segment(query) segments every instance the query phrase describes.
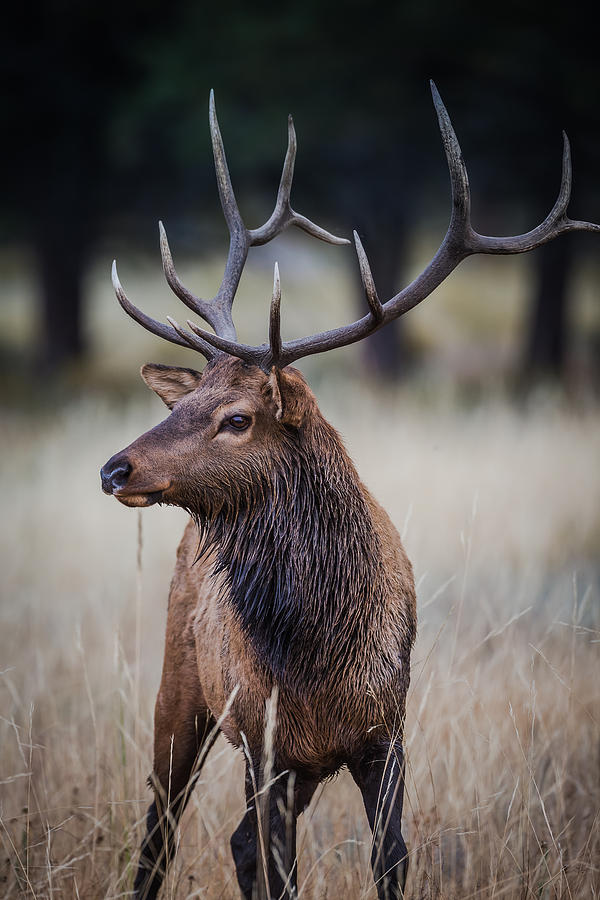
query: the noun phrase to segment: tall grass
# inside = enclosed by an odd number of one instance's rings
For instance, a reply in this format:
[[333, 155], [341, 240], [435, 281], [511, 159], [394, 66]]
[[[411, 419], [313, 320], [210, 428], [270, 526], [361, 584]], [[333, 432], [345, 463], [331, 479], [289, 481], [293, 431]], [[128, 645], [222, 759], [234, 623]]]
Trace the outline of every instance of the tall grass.
[[[409, 898], [586, 898], [600, 895], [600, 692], [599, 647], [600, 422], [595, 411], [573, 415], [552, 404], [520, 413], [498, 401], [466, 411], [432, 401], [419, 391], [379, 394], [353, 381], [334, 379], [319, 389], [321, 405], [344, 436], [363, 478], [394, 517], [415, 566], [419, 598], [419, 624], [406, 726], [407, 772], [405, 835], [411, 856]], [[116, 898], [130, 891], [149, 793], [144, 780], [151, 770], [152, 706], [160, 674], [167, 594], [175, 549], [187, 517], [178, 510], [153, 508], [138, 515], [100, 494], [96, 470], [111, 455], [162, 416], [158, 402], [136, 402], [115, 409], [96, 399], [34, 420], [20, 413], [5, 413], [3, 425], [2, 502], [3, 591], [0, 639], [0, 830], [5, 851], [0, 863], [0, 893], [6, 896]], [[244, 812], [243, 757], [219, 739], [206, 761], [181, 827], [165, 897], [238, 897], [228, 840]], [[370, 836], [360, 796], [346, 772], [320, 788], [298, 827], [300, 898], [374, 898], [369, 865]]]

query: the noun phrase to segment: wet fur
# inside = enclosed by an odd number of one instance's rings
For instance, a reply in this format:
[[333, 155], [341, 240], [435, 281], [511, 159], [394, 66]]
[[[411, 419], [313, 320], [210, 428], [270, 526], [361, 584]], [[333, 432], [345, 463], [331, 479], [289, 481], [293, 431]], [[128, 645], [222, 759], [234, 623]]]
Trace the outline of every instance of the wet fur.
[[[155, 714], [155, 777], [165, 790], [170, 777], [172, 796], [186, 789], [193, 761], [209, 728], [224, 711], [232, 691], [238, 691], [220, 727], [234, 746], [246, 745], [253, 760], [259, 766], [264, 733], [266, 705], [275, 684], [279, 690], [274, 748], [275, 771], [293, 770], [308, 802], [316, 784], [348, 764], [360, 786], [365, 760], [374, 759], [401, 738], [415, 629], [415, 600], [412, 570], [395, 527], [361, 482], [337, 432], [324, 419], [308, 386], [294, 369], [277, 374], [277, 385], [259, 370], [229, 359], [210, 365], [188, 399], [173, 402], [174, 415], [125, 450], [141, 480], [168, 439], [172, 448], [180, 440], [180, 470], [195, 436], [187, 437], [193, 409], [197, 420], [205, 423], [216, 403], [245, 391], [255, 402], [256, 435], [243, 457], [205, 462], [202, 479], [189, 479], [163, 500], [187, 508], [193, 517], [180, 544], [170, 595], [163, 674]], [[252, 823], [242, 824], [234, 837], [252, 832]], [[237, 866], [241, 889], [249, 896], [241, 869]]]

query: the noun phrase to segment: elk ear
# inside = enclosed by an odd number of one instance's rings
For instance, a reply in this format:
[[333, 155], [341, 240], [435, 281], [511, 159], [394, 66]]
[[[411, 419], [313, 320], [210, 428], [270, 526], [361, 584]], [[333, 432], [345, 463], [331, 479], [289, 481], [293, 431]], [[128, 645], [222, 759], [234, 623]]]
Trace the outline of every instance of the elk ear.
[[315, 404], [314, 397], [303, 377], [297, 370], [291, 369], [284, 371], [273, 367], [269, 376], [268, 384], [276, 410], [276, 419], [283, 423], [297, 428], [301, 426]]
[[184, 396], [200, 386], [201, 378], [201, 373], [189, 368], [170, 366], [149, 363], [142, 366], [140, 373], [143, 380], [163, 401], [170, 410]]

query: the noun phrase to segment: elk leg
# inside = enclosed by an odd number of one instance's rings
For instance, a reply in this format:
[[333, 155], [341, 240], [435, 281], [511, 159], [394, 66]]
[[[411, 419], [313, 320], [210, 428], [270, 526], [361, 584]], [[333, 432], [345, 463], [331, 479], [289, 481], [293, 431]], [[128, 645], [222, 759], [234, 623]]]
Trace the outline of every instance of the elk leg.
[[349, 765], [350, 771], [362, 794], [364, 805], [373, 837], [371, 863], [379, 900], [399, 900], [403, 898], [408, 866], [408, 851], [401, 832], [401, 821], [404, 787], [404, 757], [400, 741], [380, 745], [371, 749], [359, 760]]
[[154, 765], [150, 783], [154, 791], [154, 801], [148, 809], [145, 836], [142, 842], [138, 869], [134, 885], [134, 893], [137, 900], [154, 900], [163, 881], [168, 864], [173, 855], [176, 828], [200, 769], [200, 756], [204, 759], [209, 748], [205, 746], [210, 734], [214, 735], [215, 721], [207, 707], [198, 674], [195, 640], [190, 625], [190, 611], [192, 604], [189, 593], [172, 591], [169, 600], [164, 663], [160, 687], [155, 705], [154, 728]]
[[[272, 898], [276, 900], [291, 900], [297, 896], [296, 831], [297, 816], [306, 808], [317, 786], [317, 781], [301, 779], [297, 781], [295, 773], [284, 773], [272, 783], [269, 792], [268, 811], [260, 808], [264, 797], [259, 791], [257, 816], [257, 801], [252, 774], [247, 764], [246, 773], [246, 789], [247, 811], [231, 839], [231, 846], [239, 885], [245, 900]], [[267, 855], [266, 865], [264, 858], [265, 850]]]
[[188, 801], [194, 783], [200, 771], [199, 754], [204, 757], [207, 749], [204, 745], [215, 724], [213, 717], [206, 708], [194, 712], [193, 718], [182, 727], [181, 710], [177, 710], [177, 724], [170, 724], [158, 714], [158, 702], [155, 720], [155, 761], [153, 773], [149, 780], [154, 790], [154, 800], [148, 808], [146, 823], [146, 834], [141, 845], [139, 865], [134, 885], [135, 900], [154, 900], [158, 893], [174, 850], [176, 827]]

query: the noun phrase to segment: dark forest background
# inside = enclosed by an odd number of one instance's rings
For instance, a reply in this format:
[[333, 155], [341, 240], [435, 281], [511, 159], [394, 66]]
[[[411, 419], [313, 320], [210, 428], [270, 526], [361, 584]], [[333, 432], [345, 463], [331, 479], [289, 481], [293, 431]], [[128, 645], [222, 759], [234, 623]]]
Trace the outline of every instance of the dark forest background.
[[[442, 3], [438, 0], [408, 0], [387, 6], [357, 2], [248, 3], [237, 0], [219, 4], [173, 0], [169, 3], [49, 0], [42, 4], [14, 6], [3, 13], [0, 54], [3, 73], [0, 245], [6, 249], [26, 247], [39, 285], [39, 341], [28, 362], [51, 375], [86, 354], [83, 326], [85, 273], [100, 245], [124, 237], [156, 255], [155, 221], [160, 217], [178, 227], [178, 254], [200, 252], [191, 237], [202, 233], [204, 253], [225, 229], [217, 206], [206, 113], [209, 88], [214, 88], [230, 161], [235, 153], [235, 188], [251, 226], [269, 214], [282, 160], [282, 135], [288, 110], [295, 116], [303, 174], [294, 186], [294, 205], [325, 226], [346, 234], [358, 227], [368, 252], [380, 295], [387, 298], [401, 288], [411, 234], [425, 223], [446, 221], [450, 195], [427, 81], [433, 77], [449, 110], [467, 160], [474, 196], [474, 225], [482, 232], [501, 234], [526, 230], [542, 220], [554, 202], [560, 181], [561, 129], [571, 137], [574, 166], [572, 217], [600, 221], [600, 72], [596, 30], [578, 5]], [[576, 268], [599, 248], [595, 235], [576, 234], [533, 252], [528, 261], [533, 270], [519, 374], [527, 379], [565, 377], [569, 347], [569, 307]], [[368, 340], [368, 365], [391, 379], [406, 370], [411, 353], [398, 324]]]

